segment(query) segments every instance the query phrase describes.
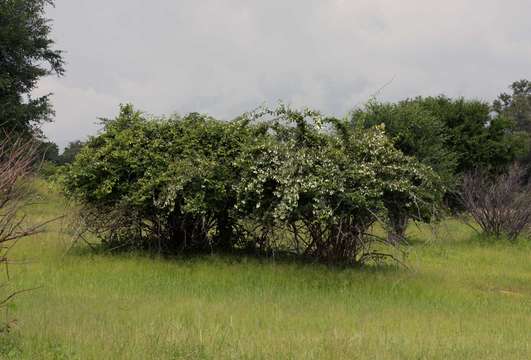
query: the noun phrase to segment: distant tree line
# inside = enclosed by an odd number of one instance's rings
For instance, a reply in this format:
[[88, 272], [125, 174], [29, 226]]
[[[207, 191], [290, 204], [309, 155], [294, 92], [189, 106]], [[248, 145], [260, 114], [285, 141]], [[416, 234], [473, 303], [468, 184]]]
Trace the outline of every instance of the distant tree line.
[[38, 142], [39, 155], [42, 160], [47, 161], [53, 164], [58, 165], [63, 165], [72, 163], [75, 157], [80, 151], [84, 144], [82, 141], [78, 140], [70, 142], [67, 145], [64, 149], [60, 154], [58, 145], [53, 142], [44, 140]]

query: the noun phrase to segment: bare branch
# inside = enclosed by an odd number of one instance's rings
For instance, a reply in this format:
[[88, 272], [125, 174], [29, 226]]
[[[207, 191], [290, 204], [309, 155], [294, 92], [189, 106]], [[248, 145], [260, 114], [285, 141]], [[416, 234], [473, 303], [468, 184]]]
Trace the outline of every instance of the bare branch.
[[[493, 176], [483, 171], [474, 171], [467, 174], [463, 180], [461, 195], [461, 202], [470, 215], [485, 234], [499, 238], [506, 235], [510, 240], [516, 239], [522, 232], [526, 230], [531, 221], [531, 186], [524, 182], [524, 169], [517, 165], [513, 165], [506, 173], [497, 176]], [[465, 219], [465, 223], [477, 231], [476, 227]]]

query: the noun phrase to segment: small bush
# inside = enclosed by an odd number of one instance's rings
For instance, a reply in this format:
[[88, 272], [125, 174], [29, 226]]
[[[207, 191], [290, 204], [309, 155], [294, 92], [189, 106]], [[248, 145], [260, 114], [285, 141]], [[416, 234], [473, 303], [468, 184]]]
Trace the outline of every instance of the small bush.
[[514, 164], [507, 172], [500, 175], [493, 175], [485, 171], [473, 171], [464, 176], [461, 194], [462, 203], [475, 222], [485, 234], [499, 239], [505, 236], [514, 241], [521, 233], [527, 229], [531, 221], [531, 185], [525, 182], [526, 170]]

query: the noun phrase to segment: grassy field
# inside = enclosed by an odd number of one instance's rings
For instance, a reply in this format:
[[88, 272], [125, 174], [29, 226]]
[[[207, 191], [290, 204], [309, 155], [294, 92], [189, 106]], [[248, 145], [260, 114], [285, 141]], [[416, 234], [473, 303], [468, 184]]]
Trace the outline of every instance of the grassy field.
[[[98, 255], [79, 249], [66, 253], [72, 240], [60, 232], [60, 224], [49, 225], [47, 233], [20, 242], [11, 255], [27, 263], [11, 266], [12, 286], [18, 289], [39, 287], [39, 289], [19, 295], [10, 310], [10, 317], [18, 320], [9, 335], [0, 335], [0, 358], [25, 359], [335, 359], [531, 359], [531, 244], [497, 244], [481, 241], [466, 227], [454, 221], [448, 221], [438, 228], [437, 234], [426, 228], [411, 228], [410, 233], [414, 240], [407, 262], [410, 268], [341, 269], [312, 264], [301, 264], [242, 258], [207, 256], [184, 260], [157, 259], [139, 255]], [[40, 183], [43, 203], [30, 209], [34, 219], [46, 219], [65, 212], [64, 202], [57, 193]]]

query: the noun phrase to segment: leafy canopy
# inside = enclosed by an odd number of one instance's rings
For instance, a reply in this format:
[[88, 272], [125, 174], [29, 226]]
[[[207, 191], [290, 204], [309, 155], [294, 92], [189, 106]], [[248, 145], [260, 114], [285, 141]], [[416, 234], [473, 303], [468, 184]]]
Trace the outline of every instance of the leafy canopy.
[[417, 98], [412, 100], [443, 122], [446, 133], [445, 145], [447, 149], [455, 154], [457, 163], [456, 174], [460, 176], [470, 170], [478, 168], [495, 171], [506, 168], [515, 158], [518, 151], [518, 143], [511, 134], [513, 123], [505, 117], [492, 117], [491, 108], [488, 103], [476, 100], [468, 100], [461, 98], [453, 99], [443, 96], [435, 97]]
[[204, 115], [193, 113], [183, 118], [175, 116], [169, 118], [149, 119], [129, 105], [121, 107], [120, 115], [116, 119], [105, 122], [104, 132], [90, 139], [76, 158], [65, 178], [65, 188], [68, 194], [75, 197], [92, 209], [114, 211], [118, 222], [125, 217], [136, 218], [136, 223], [114, 224], [115, 228], [107, 230], [103, 235], [108, 241], [120, 227], [138, 227], [142, 231], [136, 235], [126, 234], [140, 241], [163, 237], [169, 247], [194, 246], [206, 246], [205, 240], [210, 230], [217, 231], [219, 236], [222, 229], [227, 232], [223, 240], [227, 241], [233, 230], [230, 210], [235, 202], [235, 195], [232, 188], [237, 174], [234, 169], [233, 160], [238, 154], [247, 135], [245, 125], [238, 122], [224, 123]]
[[379, 103], [375, 101], [371, 101], [362, 108], [353, 110], [349, 115], [350, 125], [354, 127], [370, 128], [381, 124], [385, 132], [392, 140], [396, 148], [406, 155], [414, 157], [419, 161], [435, 170], [449, 188], [453, 184], [456, 165], [456, 153], [446, 145], [450, 135], [446, 131], [445, 123], [439, 118], [426, 109], [417, 101], [406, 100], [396, 103]]
[[62, 52], [54, 49], [54, 42], [50, 37], [50, 21], [45, 18], [45, 7], [54, 3], [49, 0], [2, 0], [0, 6], [0, 127], [10, 132], [25, 133], [31, 133], [34, 127], [44, 121], [49, 121], [53, 112], [48, 95], [32, 98], [31, 93], [35, 88], [39, 79], [47, 75], [54, 74], [60, 75], [64, 74]]

